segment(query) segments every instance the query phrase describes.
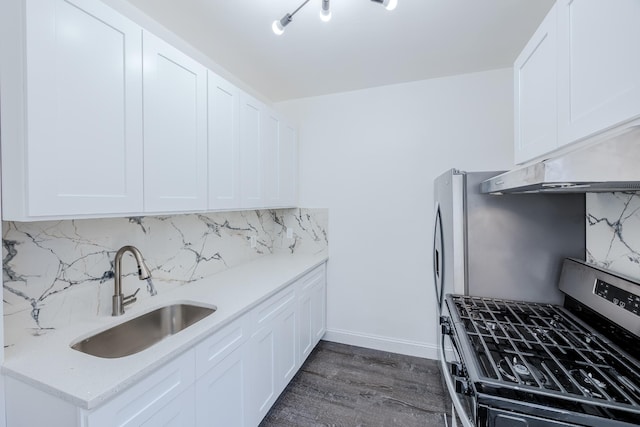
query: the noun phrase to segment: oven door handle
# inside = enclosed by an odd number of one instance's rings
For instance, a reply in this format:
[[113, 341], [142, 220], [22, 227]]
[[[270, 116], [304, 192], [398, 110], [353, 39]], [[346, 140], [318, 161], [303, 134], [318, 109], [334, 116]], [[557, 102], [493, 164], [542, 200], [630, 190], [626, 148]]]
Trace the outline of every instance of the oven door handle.
[[440, 361], [444, 379], [455, 410], [461, 416], [459, 417], [463, 427], [474, 427], [466, 413], [458, 395], [456, 392], [454, 383], [450, 375], [445, 357], [445, 334], [440, 332], [441, 340], [439, 350]]

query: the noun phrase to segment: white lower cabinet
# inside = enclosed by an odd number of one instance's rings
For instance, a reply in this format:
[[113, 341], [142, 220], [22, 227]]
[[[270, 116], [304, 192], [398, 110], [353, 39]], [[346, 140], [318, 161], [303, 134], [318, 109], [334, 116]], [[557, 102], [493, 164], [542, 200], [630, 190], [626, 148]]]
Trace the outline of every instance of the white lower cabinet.
[[193, 425], [176, 423], [181, 420], [193, 420], [194, 414], [193, 384], [195, 377], [195, 367], [194, 350], [190, 350], [167, 364], [102, 406], [85, 414], [85, 427], [125, 427], [153, 425]]
[[[96, 409], [86, 410], [10, 376], [5, 379], [7, 427], [15, 427], [43, 425], [90, 427], [176, 426], [257, 427], [291, 379], [325, 332], [326, 270], [323, 264], [287, 286], [257, 306], [206, 338], [181, 355], [170, 361]], [[100, 360], [95, 361], [96, 368], [101, 370]], [[41, 410], [33, 411], [34, 406]]]
[[298, 367], [296, 355], [296, 318], [295, 289], [291, 288], [280, 292], [259, 306], [254, 312], [254, 325], [256, 329], [250, 340], [247, 360], [250, 377], [253, 381], [251, 387], [248, 391], [248, 417], [251, 425], [257, 425], [266, 414], [286, 385], [294, 375]]
[[298, 302], [299, 324], [299, 342], [300, 362], [304, 362], [326, 331], [326, 285], [325, 272], [324, 268], [319, 268], [310, 273], [300, 280], [300, 284]]
[[190, 387], [159, 410], [155, 412], [145, 421], [140, 425], [146, 427], [186, 427], [195, 425], [195, 388], [193, 385]]
[[196, 426], [242, 427], [246, 425], [245, 418], [245, 398], [247, 381], [245, 353], [246, 333], [246, 318], [240, 318], [213, 335], [197, 346], [196, 351], [196, 370], [198, 378], [196, 384]]

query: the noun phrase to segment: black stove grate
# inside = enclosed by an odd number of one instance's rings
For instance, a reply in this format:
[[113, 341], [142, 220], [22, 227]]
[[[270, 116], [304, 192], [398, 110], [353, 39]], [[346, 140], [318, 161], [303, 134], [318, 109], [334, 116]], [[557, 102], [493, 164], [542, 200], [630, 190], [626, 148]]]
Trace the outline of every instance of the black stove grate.
[[640, 408], [640, 367], [636, 361], [625, 355], [605, 338], [589, 329], [560, 306], [463, 296], [452, 296], [461, 323], [474, 353], [481, 376], [495, 384], [503, 383], [505, 387], [513, 387], [553, 395], [571, 396], [582, 401], [586, 400], [599, 402], [607, 406]]

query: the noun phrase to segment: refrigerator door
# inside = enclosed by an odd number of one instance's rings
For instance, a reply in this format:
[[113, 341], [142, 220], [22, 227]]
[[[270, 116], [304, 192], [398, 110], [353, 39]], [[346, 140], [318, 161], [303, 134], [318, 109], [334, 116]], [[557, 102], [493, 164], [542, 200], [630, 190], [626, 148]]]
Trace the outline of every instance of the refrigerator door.
[[435, 210], [434, 215], [434, 241], [433, 254], [434, 282], [439, 315], [441, 313], [444, 296], [448, 293], [464, 293], [465, 271], [464, 246], [465, 237], [464, 214], [464, 189], [465, 173], [452, 169], [437, 178], [434, 183]]

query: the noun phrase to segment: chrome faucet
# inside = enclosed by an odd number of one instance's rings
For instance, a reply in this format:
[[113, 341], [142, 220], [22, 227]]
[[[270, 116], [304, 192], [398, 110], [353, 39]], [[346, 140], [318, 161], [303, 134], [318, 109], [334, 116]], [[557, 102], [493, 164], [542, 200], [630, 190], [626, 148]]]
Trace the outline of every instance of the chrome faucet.
[[132, 295], [124, 297], [122, 291], [122, 286], [121, 282], [122, 278], [121, 267], [122, 258], [125, 252], [129, 252], [135, 257], [138, 269], [138, 275], [140, 280], [150, 279], [151, 274], [143, 259], [139, 250], [133, 246], [126, 245], [119, 249], [116, 254], [114, 262], [115, 266], [114, 284], [115, 284], [114, 294], [112, 300], [112, 316], [118, 316], [124, 314], [124, 307], [136, 301], [137, 300], [136, 296], [140, 289], [139, 287]]

